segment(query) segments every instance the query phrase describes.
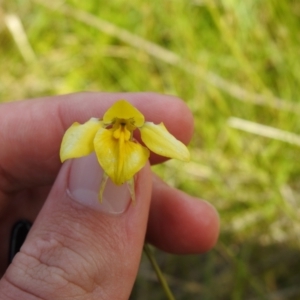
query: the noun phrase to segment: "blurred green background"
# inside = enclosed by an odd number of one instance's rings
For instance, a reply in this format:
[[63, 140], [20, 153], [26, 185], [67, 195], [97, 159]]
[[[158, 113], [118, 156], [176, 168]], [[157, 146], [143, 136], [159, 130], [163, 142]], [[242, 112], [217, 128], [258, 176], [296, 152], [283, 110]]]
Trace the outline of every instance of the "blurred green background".
[[[196, 196], [206, 199], [216, 206], [221, 216], [221, 238], [213, 251], [203, 255], [179, 256], [166, 254], [156, 250], [155, 254], [177, 299], [300, 299], [300, 208], [300, 123], [299, 119], [300, 55], [300, 1], [218, 0], [170, 0], [160, 1], [122, 0], [98, 1], [0, 0], [0, 102], [86, 90], [101, 91], [151, 91], [176, 95], [185, 100], [195, 115], [195, 134], [190, 146], [192, 161], [186, 164], [174, 160], [154, 168], [168, 183]], [[143, 258], [131, 299], [166, 299], [147, 260]]]

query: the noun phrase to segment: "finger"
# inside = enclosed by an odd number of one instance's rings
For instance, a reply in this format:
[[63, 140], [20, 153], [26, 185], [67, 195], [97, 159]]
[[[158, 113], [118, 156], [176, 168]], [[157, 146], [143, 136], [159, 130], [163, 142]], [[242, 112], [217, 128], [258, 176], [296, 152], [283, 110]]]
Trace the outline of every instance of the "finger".
[[96, 158], [93, 154], [86, 157], [70, 161], [64, 164], [50, 193], [24, 244], [0, 282], [0, 299], [58, 299], [128, 299], [138, 268], [145, 236], [150, 199], [152, 179], [149, 164], [139, 172], [136, 181], [136, 204], [132, 206], [127, 186], [117, 187], [109, 182], [104, 192], [104, 200], [101, 205], [98, 201], [98, 195], [101, 179], [103, 173], [98, 166]]
[[170, 187], [155, 175], [153, 177], [153, 185], [152, 198], [149, 219], [148, 223], [147, 240], [164, 251], [176, 254], [189, 254], [206, 252], [214, 246], [217, 240], [219, 233], [219, 217], [217, 212], [213, 206], [207, 202], [190, 196], [176, 189]]
[[[81, 93], [12, 103], [2, 104], [0, 108], [1, 131], [0, 136], [2, 143], [0, 150], [0, 190], [8, 193], [25, 187], [37, 185], [44, 185], [52, 183], [61, 165], [58, 154], [62, 137], [67, 128], [75, 121], [82, 123], [93, 117], [101, 118], [106, 110], [118, 99], [124, 98], [131, 102], [144, 114], [146, 119], [156, 123], [163, 122], [172, 134], [185, 143], [190, 140], [193, 128], [193, 122], [191, 113], [182, 101], [174, 97], [148, 93]], [[157, 163], [165, 159], [158, 156], [151, 156], [152, 163]], [[161, 107], [168, 107], [167, 111]]]

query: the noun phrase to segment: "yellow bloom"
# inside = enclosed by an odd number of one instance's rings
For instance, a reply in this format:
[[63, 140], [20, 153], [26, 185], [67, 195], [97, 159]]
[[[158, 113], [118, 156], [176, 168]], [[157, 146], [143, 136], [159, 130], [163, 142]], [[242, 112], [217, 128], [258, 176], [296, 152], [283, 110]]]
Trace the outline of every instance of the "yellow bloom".
[[[183, 143], [179, 141], [167, 131], [163, 123], [157, 125], [151, 122], [145, 122], [144, 117], [141, 112], [125, 100], [119, 100], [111, 107], [105, 113], [102, 120], [96, 118], [92, 118], [84, 124], [80, 124], [76, 122], [67, 130], [63, 138], [60, 151], [60, 157], [62, 162], [68, 159], [85, 156], [95, 151], [98, 161], [105, 173], [101, 186], [99, 196], [100, 202], [102, 199], [102, 195], [108, 176], [117, 186], [129, 181], [129, 186], [133, 202], [134, 200], [134, 182], [133, 177], [146, 163], [150, 154], [148, 148], [152, 151], [163, 156], [188, 161], [190, 157], [189, 151]], [[136, 142], [133, 137], [133, 131], [138, 128], [141, 134], [141, 138], [147, 148]]]

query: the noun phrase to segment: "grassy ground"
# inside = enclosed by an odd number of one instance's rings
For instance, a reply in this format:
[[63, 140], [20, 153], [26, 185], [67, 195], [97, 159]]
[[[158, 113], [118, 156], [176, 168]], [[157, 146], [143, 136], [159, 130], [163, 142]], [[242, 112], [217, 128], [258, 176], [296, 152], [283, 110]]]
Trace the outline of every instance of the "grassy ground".
[[[196, 128], [191, 146], [192, 162], [187, 164], [170, 161], [163, 167], [155, 167], [156, 171], [170, 183], [192, 194], [207, 199], [219, 209], [222, 222], [220, 241], [214, 250], [204, 255], [183, 257], [169, 255], [156, 251], [157, 258], [168, 279], [177, 299], [300, 299], [300, 242], [300, 208], [300, 141], [299, 102], [300, 70], [300, 2], [289, 0], [284, 1], [190, 0], [143, 1], [139, 0], [86, 1], [0, 0], [0, 101], [6, 101], [86, 90], [120, 91], [152, 91], [177, 95], [185, 100], [194, 113]], [[165, 299], [147, 261], [143, 259], [137, 281], [131, 299]]]

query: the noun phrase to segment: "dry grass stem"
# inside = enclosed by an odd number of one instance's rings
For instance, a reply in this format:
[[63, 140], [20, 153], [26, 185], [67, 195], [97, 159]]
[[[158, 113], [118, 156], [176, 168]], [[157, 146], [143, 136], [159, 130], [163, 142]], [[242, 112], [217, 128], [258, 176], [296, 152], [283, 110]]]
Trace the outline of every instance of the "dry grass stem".
[[26, 62], [29, 64], [36, 62], [36, 56], [32, 47], [31, 46], [27, 36], [26, 32], [20, 19], [16, 14], [5, 14], [4, 19], [5, 23], [11, 34], [17, 46], [19, 51]]
[[234, 128], [247, 132], [261, 136], [284, 142], [288, 143], [293, 145], [300, 146], [300, 136], [296, 134], [268, 126], [245, 120], [233, 117], [231, 117], [228, 121], [228, 125], [233, 128]]

